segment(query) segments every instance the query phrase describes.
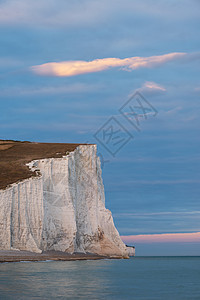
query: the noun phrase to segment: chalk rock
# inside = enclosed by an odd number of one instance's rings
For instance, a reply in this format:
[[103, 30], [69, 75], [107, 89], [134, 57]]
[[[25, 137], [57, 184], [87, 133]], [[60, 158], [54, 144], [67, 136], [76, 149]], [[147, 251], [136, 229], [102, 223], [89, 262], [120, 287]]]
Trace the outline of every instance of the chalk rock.
[[133, 246], [127, 246], [128, 255], [131, 256], [135, 256], [135, 247]]
[[45, 250], [55, 250], [72, 253], [75, 252], [89, 252], [104, 255], [128, 257], [128, 252], [126, 246], [122, 241], [117, 230], [114, 225], [111, 213], [105, 206], [104, 186], [102, 181], [100, 160], [96, 154], [96, 145], [79, 145], [74, 151], [67, 154], [61, 158], [53, 158], [34, 160], [28, 164], [32, 171], [37, 170], [38, 176], [13, 184], [4, 190], [0, 190], [0, 250], [7, 250], [13, 249], [26, 250], [39, 253]]

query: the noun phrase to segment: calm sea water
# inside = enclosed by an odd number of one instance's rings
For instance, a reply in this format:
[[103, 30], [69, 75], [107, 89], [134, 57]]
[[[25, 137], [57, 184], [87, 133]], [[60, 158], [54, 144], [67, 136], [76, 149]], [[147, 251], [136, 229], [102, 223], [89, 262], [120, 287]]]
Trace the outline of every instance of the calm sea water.
[[10, 263], [5, 263], [0, 265], [0, 299], [93, 299], [161, 299], [189, 299], [200, 299], [200, 257], [136, 257], [128, 260], [110, 260], [88, 261], [60, 262]]

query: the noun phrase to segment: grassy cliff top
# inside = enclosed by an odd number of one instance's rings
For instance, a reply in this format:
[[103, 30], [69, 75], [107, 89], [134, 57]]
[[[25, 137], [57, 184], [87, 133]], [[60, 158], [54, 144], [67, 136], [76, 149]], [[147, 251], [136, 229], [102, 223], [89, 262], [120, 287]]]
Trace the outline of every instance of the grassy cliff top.
[[33, 172], [25, 164], [36, 159], [53, 158], [57, 158], [61, 157], [66, 154], [66, 152], [74, 151], [80, 144], [58, 143], [46, 143], [26, 142], [7, 140], [0, 140], [0, 189], [4, 189], [11, 184], [37, 175]]

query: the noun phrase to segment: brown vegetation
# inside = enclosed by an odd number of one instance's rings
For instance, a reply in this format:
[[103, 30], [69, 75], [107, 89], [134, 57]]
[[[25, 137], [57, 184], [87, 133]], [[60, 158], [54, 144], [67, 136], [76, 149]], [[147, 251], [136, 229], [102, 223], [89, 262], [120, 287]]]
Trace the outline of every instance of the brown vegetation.
[[64, 156], [68, 152], [75, 150], [79, 144], [54, 143], [34, 143], [30, 142], [10, 141], [0, 140], [0, 189], [4, 189], [9, 185], [16, 182], [29, 178], [37, 175], [31, 171], [25, 164], [35, 159], [50, 158], [58, 158]]

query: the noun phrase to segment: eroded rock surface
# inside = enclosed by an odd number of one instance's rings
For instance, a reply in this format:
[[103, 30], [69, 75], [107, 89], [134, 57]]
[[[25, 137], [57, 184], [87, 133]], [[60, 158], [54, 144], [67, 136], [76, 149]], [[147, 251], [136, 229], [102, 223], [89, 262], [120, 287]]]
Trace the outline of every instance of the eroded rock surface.
[[74, 151], [70, 152], [61, 158], [52, 158], [35, 160], [28, 164], [31, 170], [38, 172], [38, 176], [13, 184], [9, 187], [0, 191], [0, 249], [5, 250], [16, 249], [37, 252], [52, 250], [67, 252], [71, 253], [78, 252], [88, 252], [103, 255], [127, 257], [128, 252], [125, 245], [122, 241], [114, 225], [111, 212], [105, 208], [104, 186], [102, 181], [100, 161], [96, 154], [96, 145], [79, 145]]

